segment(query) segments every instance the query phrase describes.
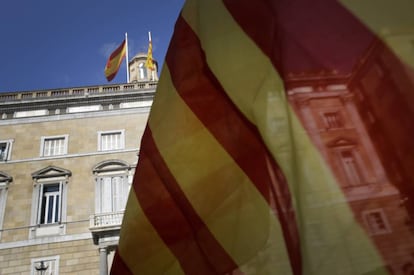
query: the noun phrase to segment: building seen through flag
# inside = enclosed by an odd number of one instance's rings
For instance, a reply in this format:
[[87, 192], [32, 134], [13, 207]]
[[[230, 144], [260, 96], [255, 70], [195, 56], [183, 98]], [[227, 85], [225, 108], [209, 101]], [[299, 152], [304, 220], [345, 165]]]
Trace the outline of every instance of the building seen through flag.
[[248, 0], [187, 0], [177, 20], [165, 61], [147, 126], [142, 140], [139, 158], [122, 225], [119, 244], [111, 270], [113, 274], [414, 274], [414, 131], [414, 32], [413, 1], [398, 0], [392, 1], [258, 0], [253, 3]]
[[118, 48], [113, 51], [109, 58], [107, 62], [104, 70], [106, 79], [109, 81], [113, 80], [113, 79], [116, 75], [120, 67], [122, 62], [126, 55], [127, 47], [126, 42], [126, 38], [118, 47]]

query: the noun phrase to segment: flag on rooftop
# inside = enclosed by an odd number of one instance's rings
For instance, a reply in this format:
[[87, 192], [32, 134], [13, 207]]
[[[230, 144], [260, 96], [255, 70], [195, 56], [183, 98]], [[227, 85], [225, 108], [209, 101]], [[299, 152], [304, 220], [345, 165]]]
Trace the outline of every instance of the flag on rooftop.
[[154, 60], [153, 61], [152, 47], [152, 43], [151, 34], [149, 31], [149, 43], [148, 47], [147, 58], [145, 63], [145, 67], [152, 71], [156, 70], [155, 69]]
[[126, 44], [126, 40], [123, 40], [123, 41], [112, 53], [109, 58], [107, 62], [104, 70], [106, 79], [109, 81], [113, 80], [119, 70], [121, 64], [126, 55], [126, 48], [127, 48]]
[[414, 274], [414, 142], [414, 52], [412, 43], [414, 36], [414, 1], [402, 1], [258, 0], [253, 3], [249, 0], [187, 0], [177, 20], [146, 129], [142, 140], [138, 163], [122, 224], [119, 244], [112, 267], [113, 274]]

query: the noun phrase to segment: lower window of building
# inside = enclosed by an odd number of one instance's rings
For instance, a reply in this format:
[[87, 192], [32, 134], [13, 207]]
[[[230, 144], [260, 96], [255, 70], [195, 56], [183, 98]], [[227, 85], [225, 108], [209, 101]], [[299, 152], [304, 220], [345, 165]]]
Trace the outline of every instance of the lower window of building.
[[42, 184], [40, 187], [39, 197], [38, 220], [38, 224], [49, 224], [58, 223], [61, 221], [62, 197], [62, 182], [57, 183], [47, 184]]
[[32, 213], [30, 234], [30, 238], [65, 234], [66, 211], [67, 191], [67, 187], [71, 173], [71, 172], [65, 169], [53, 166], [49, 166], [32, 174], [34, 187], [33, 192]]

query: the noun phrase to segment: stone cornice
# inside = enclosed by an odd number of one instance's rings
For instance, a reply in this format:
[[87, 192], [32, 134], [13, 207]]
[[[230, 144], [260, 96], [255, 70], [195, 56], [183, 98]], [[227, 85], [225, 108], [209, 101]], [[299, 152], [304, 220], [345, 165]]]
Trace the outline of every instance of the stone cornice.
[[67, 108], [74, 107], [97, 105], [102, 106], [102, 110], [120, 109], [119, 104], [129, 102], [152, 101], [156, 90], [156, 82], [146, 82], [144, 83], [135, 83], [116, 85], [65, 89], [46, 91], [20, 92], [16, 93], [0, 94], [0, 112], [1, 120], [6, 120], [13, 119], [15, 112], [21, 112], [37, 110], [48, 110], [48, 116], [65, 114]]

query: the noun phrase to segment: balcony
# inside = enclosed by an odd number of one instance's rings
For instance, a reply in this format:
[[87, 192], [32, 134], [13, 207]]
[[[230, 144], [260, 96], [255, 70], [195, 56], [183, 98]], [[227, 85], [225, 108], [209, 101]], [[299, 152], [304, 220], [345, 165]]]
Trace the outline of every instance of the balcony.
[[124, 211], [117, 211], [119, 212], [103, 213], [95, 214], [90, 216], [90, 223], [89, 230], [91, 231], [93, 239], [95, 245], [97, 245], [108, 242], [113, 242], [115, 239], [115, 245], [118, 239]]
[[89, 229], [93, 232], [98, 231], [105, 231], [117, 229], [120, 229], [124, 212], [125, 211], [118, 211], [120, 212], [103, 213], [95, 214], [91, 216], [90, 217], [90, 225]]

